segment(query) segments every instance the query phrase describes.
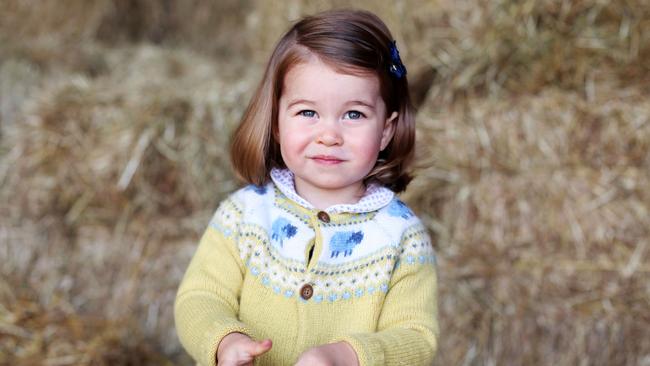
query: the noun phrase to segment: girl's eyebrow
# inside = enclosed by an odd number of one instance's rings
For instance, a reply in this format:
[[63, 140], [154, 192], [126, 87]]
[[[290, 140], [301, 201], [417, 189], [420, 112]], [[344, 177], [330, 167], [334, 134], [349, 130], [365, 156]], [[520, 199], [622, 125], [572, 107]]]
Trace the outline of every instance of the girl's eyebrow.
[[[373, 109], [375, 108], [375, 104], [367, 101], [359, 100], [353, 100], [345, 103], [346, 106], [355, 105], [360, 105]], [[300, 104], [308, 104], [313, 105], [317, 104], [313, 101], [306, 99], [295, 99], [297, 100], [292, 100], [287, 104], [287, 108], [290, 108], [295, 105]]]
[[291, 101], [287, 104], [287, 108], [289, 108], [295, 105], [300, 104], [309, 104], [313, 105], [316, 103], [312, 101], [305, 99], [297, 99]]
[[365, 106], [372, 109], [375, 107], [375, 104], [367, 101], [359, 100], [354, 100], [346, 103], [346, 105], [360, 105]]

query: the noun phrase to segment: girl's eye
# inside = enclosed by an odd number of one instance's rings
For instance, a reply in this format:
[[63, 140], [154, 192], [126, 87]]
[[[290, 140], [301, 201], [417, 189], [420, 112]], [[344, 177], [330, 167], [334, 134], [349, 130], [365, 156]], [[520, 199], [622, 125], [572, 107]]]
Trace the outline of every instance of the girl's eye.
[[345, 117], [348, 119], [354, 119], [352, 120], [359, 119], [364, 117], [366, 116], [362, 113], [358, 111], [348, 111], [347, 113], [346, 111]]
[[316, 114], [316, 112], [312, 110], [303, 110], [299, 112], [298, 111], [298, 115], [309, 118], [313, 118]]

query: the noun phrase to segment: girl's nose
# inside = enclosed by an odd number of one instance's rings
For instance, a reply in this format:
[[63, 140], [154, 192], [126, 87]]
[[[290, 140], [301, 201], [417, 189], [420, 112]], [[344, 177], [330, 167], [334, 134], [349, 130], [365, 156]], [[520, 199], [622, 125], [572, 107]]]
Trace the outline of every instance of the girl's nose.
[[322, 121], [322, 125], [318, 132], [317, 137], [317, 143], [319, 143], [328, 146], [332, 146], [341, 145], [343, 142], [342, 135], [339, 129], [337, 121]]

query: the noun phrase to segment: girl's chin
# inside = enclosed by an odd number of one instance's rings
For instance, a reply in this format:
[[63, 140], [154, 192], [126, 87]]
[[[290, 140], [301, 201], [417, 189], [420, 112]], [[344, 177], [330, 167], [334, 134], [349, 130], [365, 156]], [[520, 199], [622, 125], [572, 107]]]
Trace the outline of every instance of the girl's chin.
[[356, 182], [350, 182], [344, 180], [340, 177], [334, 177], [331, 179], [318, 179], [315, 177], [310, 177], [310, 179], [303, 179], [304, 184], [311, 186], [313, 189], [317, 189], [327, 191], [341, 191], [355, 189], [359, 188], [364, 185], [362, 181]]

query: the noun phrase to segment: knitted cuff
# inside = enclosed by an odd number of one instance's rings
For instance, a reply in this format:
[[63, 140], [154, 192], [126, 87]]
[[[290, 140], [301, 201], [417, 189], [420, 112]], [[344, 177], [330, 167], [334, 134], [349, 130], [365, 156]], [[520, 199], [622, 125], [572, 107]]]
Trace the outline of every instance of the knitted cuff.
[[377, 340], [372, 337], [356, 335], [349, 335], [344, 337], [336, 338], [327, 343], [334, 343], [344, 341], [350, 344], [356, 353], [359, 361], [359, 366], [385, 365], [384, 353], [381, 344]]
[[344, 341], [348, 342], [356, 352], [359, 360], [360, 366], [399, 365], [417, 365], [432, 364], [435, 353], [435, 343], [430, 343], [422, 333], [413, 329], [401, 329], [397, 328], [376, 333], [358, 334], [354, 334], [335, 339], [333, 342]]
[[236, 321], [228, 322], [231, 324], [226, 324], [220, 321], [215, 323], [205, 332], [203, 346], [200, 357], [198, 361], [200, 365], [211, 366], [217, 366], [216, 359], [217, 351], [220, 343], [226, 335], [236, 332], [244, 334], [252, 338], [251, 331], [242, 323]]

